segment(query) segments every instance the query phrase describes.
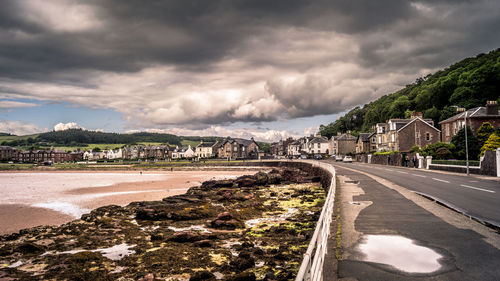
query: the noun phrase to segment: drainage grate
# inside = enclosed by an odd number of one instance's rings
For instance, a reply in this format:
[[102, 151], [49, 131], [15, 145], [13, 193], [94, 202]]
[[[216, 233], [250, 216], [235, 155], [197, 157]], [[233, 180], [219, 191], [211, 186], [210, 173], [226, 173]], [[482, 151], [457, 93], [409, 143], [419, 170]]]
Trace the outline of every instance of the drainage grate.
[[345, 180], [344, 183], [360, 184], [359, 183], [359, 181], [353, 180]]

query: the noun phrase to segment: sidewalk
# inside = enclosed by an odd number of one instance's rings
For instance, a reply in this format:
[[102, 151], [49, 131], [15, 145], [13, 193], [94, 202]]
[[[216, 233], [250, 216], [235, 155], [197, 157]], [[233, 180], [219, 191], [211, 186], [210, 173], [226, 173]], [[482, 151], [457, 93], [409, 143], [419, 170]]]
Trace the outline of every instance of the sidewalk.
[[[335, 269], [333, 264], [324, 264], [325, 280], [388, 280], [500, 280], [500, 234], [495, 232], [448, 209], [436, 204], [382, 179], [346, 168], [336, 167], [339, 182], [342, 235], [342, 260], [338, 261], [337, 277], [331, 274]], [[335, 236], [331, 235], [329, 244], [336, 244]], [[327, 260], [331, 259], [335, 251], [329, 251]]]

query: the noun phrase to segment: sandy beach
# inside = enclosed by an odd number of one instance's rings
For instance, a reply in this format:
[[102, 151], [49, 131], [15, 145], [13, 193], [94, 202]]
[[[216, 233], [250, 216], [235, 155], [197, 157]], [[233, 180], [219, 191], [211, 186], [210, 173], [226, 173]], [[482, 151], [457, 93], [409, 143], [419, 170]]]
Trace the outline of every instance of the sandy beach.
[[157, 200], [170, 196], [185, 193], [189, 187], [200, 185], [204, 181], [213, 179], [232, 178], [247, 174], [254, 174], [256, 171], [183, 171], [165, 172], [151, 171], [140, 173], [139, 171], [105, 172], [72, 171], [68, 172], [58, 172], [0, 173], [0, 191], [2, 195], [0, 199], [0, 234], [11, 233], [26, 228], [42, 225], [59, 225], [76, 219], [93, 209], [110, 204], [125, 205], [131, 202]]

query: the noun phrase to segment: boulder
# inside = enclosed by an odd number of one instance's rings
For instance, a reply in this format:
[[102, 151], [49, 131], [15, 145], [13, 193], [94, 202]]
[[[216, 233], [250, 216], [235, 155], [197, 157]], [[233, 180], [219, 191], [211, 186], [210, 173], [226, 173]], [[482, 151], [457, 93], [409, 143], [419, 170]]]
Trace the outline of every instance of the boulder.
[[192, 242], [199, 241], [203, 239], [204, 238], [194, 233], [187, 231], [181, 231], [183, 232], [178, 232], [174, 233], [172, 238], [169, 240], [182, 243], [187, 242]]
[[255, 180], [254, 176], [240, 176], [242, 177], [238, 177], [235, 181], [237, 183], [238, 187], [251, 187], [256, 185], [257, 183], [256, 178]]
[[216, 279], [215, 275], [210, 272], [206, 271], [200, 271], [193, 273], [189, 280], [192, 281], [210, 280], [216, 280]]

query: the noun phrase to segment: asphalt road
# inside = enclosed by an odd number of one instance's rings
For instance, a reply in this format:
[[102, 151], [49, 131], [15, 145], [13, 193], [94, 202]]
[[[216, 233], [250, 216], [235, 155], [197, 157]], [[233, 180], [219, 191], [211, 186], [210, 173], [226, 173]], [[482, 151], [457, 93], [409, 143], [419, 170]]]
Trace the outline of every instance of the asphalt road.
[[426, 170], [410, 168], [358, 163], [347, 163], [328, 161], [336, 166], [343, 166], [351, 168], [378, 176], [408, 189], [428, 196], [452, 208], [480, 221], [500, 227], [500, 181], [485, 179], [463, 175], [438, 173]]

